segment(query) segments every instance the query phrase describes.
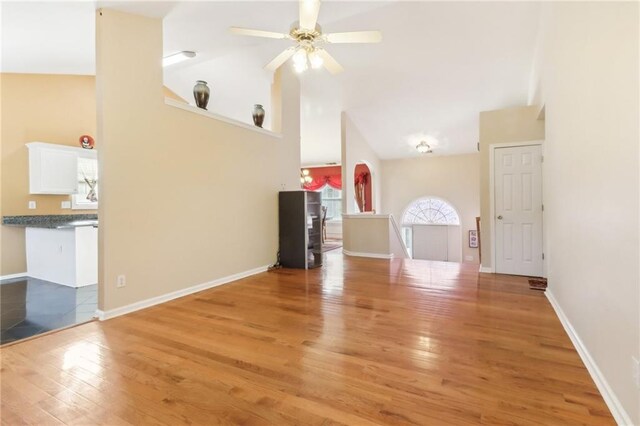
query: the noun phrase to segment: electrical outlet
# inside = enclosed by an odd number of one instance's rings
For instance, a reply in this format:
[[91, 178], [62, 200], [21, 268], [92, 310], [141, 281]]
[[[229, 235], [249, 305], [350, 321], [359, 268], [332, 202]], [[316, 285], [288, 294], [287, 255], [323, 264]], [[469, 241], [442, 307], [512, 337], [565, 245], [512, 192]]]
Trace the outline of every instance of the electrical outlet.
[[36, 209], [36, 201], [29, 201], [28, 204], [28, 209]]
[[635, 385], [639, 390], [640, 388], [640, 361], [638, 358], [632, 357], [632, 373], [634, 380]]
[[126, 286], [126, 279], [125, 275], [118, 275], [117, 278], [117, 287], [120, 288]]
[[61, 208], [64, 209], [71, 209], [71, 202], [69, 201], [62, 201], [61, 204]]
[[471, 263], [474, 259], [473, 255], [466, 255], [465, 257], [465, 261], [470, 261]]

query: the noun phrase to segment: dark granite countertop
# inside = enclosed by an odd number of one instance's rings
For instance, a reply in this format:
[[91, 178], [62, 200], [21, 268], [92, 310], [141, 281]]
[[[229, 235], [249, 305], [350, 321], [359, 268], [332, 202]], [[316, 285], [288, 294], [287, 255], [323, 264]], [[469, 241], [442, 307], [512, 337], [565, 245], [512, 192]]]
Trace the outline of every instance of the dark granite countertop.
[[34, 215], [12, 216], [3, 216], [2, 220], [2, 224], [7, 226], [24, 227], [30, 227], [54, 229], [65, 229], [86, 226], [98, 227], [98, 218], [97, 214], [77, 214], [75, 215]]

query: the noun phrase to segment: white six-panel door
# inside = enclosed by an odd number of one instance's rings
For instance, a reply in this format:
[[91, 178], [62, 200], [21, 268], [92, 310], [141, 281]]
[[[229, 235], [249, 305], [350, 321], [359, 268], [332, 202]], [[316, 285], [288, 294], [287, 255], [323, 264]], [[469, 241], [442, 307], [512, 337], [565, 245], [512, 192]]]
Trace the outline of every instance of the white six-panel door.
[[495, 269], [496, 273], [532, 276], [542, 276], [543, 271], [542, 246], [542, 154], [540, 145], [495, 148], [494, 159], [495, 231]]

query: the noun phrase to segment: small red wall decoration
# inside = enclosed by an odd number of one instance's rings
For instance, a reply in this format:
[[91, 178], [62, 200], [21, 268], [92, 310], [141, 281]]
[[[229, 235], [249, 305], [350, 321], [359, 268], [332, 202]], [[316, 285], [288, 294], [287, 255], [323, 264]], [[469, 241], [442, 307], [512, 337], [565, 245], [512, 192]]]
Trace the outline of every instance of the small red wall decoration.
[[365, 187], [360, 191], [364, 196], [362, 212], [369, 212], [373, 211], [372, 204], [372, 188], [371, 175], [370, 170], [366, 164], [362, 163], [356, 165], [354, 173], [354, 183], [356, 194], [356, 201], [360, 207], [360, 202], [357, 196], [359, 192], [358, 185], [363, 184]]

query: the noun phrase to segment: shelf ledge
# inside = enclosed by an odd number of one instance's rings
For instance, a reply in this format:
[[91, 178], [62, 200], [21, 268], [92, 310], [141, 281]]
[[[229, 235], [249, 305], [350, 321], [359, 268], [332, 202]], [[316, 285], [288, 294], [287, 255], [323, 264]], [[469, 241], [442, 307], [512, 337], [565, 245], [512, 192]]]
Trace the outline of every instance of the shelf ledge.
[[276, 138], [281, 139], [283, 134], [278, 133], [230, 118], [184, 103], [175, 100], [170, 98], [165, 98], [165, 104], [169, 106], [187, 111], [230, 124], [235, 126], [240, 127], [259, 133]]
[[358, 213], [354, 214], [342, 214], [343, 222], [344, 220], [345, 219], [389, 219], [391, 215], [389, 214], [381, 214], [361, 213]]

